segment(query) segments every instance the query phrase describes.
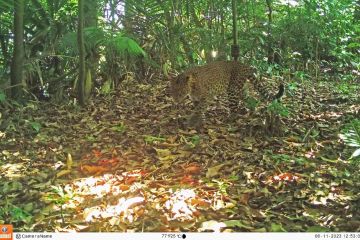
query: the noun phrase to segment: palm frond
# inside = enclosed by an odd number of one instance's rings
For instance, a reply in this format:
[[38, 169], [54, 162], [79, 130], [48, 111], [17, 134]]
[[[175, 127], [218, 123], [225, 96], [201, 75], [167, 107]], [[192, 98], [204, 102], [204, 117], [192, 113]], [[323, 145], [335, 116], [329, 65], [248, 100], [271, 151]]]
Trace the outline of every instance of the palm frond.
[[[84, 29], [85, 45], [87, 50], [93, 49], [96, 48], [101, 45], [107, 40], [108, 36], [105, 31], [99, 28], [91, 27]], [[78, 54], [77, 33], [75, 32], [70, 32], [66, 34], [65, 34], [61, 40], [60, 43], [60, 49], [65, 51], [72, 55]]]
[[132, 56], [145, 56], [146, 54], [144, 50], [132, 39], [128, 37], [120, 35], [118, 35], [114, 37], [105, 44], [117, 54], [121, 56], [129, 55]]
[[356, 150], [355, 150], [350, 158], [355, 163], [360, 163], [359, 159], [360, 153], [360, 120], [355, 119], [348, 124], [345, 125], [344, 128], [339, 136], [344, 142], [348, 146], [356, 148]]
[[91, 49], [96, 48], [100, 45], [104, 45], [102, 44], [109, 38], [109, 34], [108, 34], [102, 29], [94, 27], [89, 27], [84, 29], [85, 44], [88, 49]]
[[0, 1], [0, 11], [2, 12], [6, 12], [14, 9], [14, 1]]

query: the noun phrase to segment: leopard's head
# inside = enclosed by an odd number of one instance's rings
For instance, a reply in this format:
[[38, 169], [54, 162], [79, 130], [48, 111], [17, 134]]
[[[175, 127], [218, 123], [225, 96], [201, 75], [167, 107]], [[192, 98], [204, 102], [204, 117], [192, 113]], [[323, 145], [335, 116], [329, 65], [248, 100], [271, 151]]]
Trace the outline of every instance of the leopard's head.
[[170, 81], [170, 93], [173, 98], [175, 102], [180, 102], [185, 99], [185, 98], [189, 93], [190, 95], [190, 85], [191, 75], [182, 73], [176, 77], [172, 78]]

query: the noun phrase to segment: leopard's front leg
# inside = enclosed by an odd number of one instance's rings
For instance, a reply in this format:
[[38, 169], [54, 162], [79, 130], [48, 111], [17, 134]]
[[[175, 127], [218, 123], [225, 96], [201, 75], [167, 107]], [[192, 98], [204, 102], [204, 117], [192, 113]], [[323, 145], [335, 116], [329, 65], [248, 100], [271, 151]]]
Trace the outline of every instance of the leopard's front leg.
[[188, 122], [189, 125], [193, 127], [197, 128], [202, 126], [205, 119], [206, 101], [205, 99], [196, 99], [198, 100], [193, 100], [194, 108], [194, 112], [191, 116]]
[[243, 89], [243, 84], [240, 82], [236, 82], [235, 80], [231, 80], [229, 84], [227, 92], [228, 102], [228, 106], [230, 110], [230, 114], [229, 119], [231, 121], [238, 119], [239, 115], [244, 115], [247, 111], [242, 102], [244, 98]]

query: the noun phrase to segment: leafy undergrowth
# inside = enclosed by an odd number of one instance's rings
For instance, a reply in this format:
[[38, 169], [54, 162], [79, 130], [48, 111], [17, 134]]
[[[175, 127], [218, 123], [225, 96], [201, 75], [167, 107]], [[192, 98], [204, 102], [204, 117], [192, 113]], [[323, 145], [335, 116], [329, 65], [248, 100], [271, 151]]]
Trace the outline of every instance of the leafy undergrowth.
[[264, 116], [258, 112], [242, 115], [234, 124], [223, 120], [223, 109], [212, 106], [207, 115], [207, 121], [200, 131], [183, 128], [178, 116], [189, 114], [191, 105], [186, 104], [179, 108], [175, 107], [166, 93], [164, 84], [127, 86], [112, 97], [98, 97], [85, 109], [70, 106], [57, 106], [51, 103], [29, 104], [25, 107], [9, 110], [3, 113], [0, 136], [0, 223], [12, 223], [17, 231], [147, 231], [338, 231], [360, 231], [360, 183], [358, 168], [347, 161], [352, 152], [343, 145], [338, 136], [341, 126], [351, 120], [359, 107], [350, 96], [344, 101], [340, 93], [335, 94], [328, 90], [330, 84], [318, 83], [314, 92], [311, 88], [300, 94], [285, 97], [284, 102], [291, 114], [282, 120], [282, 137], [265, 136], [261, 127]]

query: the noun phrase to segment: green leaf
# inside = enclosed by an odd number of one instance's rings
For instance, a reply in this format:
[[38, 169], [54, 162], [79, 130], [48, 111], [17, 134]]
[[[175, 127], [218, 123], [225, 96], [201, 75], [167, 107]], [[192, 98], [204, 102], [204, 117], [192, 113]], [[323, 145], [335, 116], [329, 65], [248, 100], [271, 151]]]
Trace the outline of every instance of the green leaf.
[[250, 96], [245, 99], [245, 104], [247, 108], [248, 108], [252, 111], [254, 111], [259, 104], [259, 101], [255, 98]]
[[18, 207], [14, 206], [10, 211], [11, 215], [13, 221], [18, 222], [28, 222], [31, 218], [30, 214], [25, 211], [22, 209]]
[[37, 132], [39, 132], [41, 128], [41, 124], [37, 122], [30, 122], [31, 127]]
[[101, 87], [101, 93], [105, 95], [109, 94], [111, 91], [111, 85], [112, 81], [110, 80], [106, 80], [102, 86]]
[[128, 55], [132, 56], [136, 56], [140, 55], [145, 56], [145, 52], [133, 39], [119, 35], [117, 36], [116, 36], [107, 43], [110, 49], [114, 50], [116, 52], [120, 55], [124, 56]]
[[271, 226], [271, 232], [287, 232], [283, 227], [281, 224], [272, 223]]
[[5, 101], [6, 97], [5, 93], [1, 90], [0, 91], [0, 103]]
[[147, 143], [159, 142], [163, 142], [167, 139], [160, 137], [156, 137], [148, 135], [144, 135], [144, 141]]
[[119, 125], [112, 127], [111, 126], [111, 130], [116, 131], [121, 133], [125, 132], [126, 127], [125, 126], [123, 123], [120, 123]]
[[329, 232], [330, 230], [328, 228], [320, 226], [312, 226], [310, 227], [305, 231], [310, 232]]
[[199, 135], [195, 135], [190, 138], [191, 144], [192, 148], [193, 147], [197, 146], [200, 142], [200, 136]]
[[247, 225], [242, 222], [244, 221], [238, 220], [231, 220], [223, 222], [225, 223], [227, 227], [236, 227], [243, 228], [248, 230], [252, 230], [253, 229], [252, 227]]

